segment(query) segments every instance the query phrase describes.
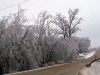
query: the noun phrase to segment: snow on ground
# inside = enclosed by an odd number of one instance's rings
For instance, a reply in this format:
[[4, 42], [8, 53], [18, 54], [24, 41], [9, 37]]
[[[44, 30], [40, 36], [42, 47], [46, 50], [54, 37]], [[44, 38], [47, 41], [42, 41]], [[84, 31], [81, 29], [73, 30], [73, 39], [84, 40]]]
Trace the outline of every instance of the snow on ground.
[[95, 51], [92, 51], [92, 52], [79, 54], [79, 55], [81, 58], [81, 59], [85, 58], [83, 59], [88, 59], [89, 58], [95, 54]]
[[94, 51], [90, 53], [89, 53], [83, 57], [85, 58], [86, 59], [87, 59], [94, 55], [95, 53], [95, 51]]
[[100, 62], [96, 62], [92, 63], [91, 67], [84, 67], [80, 72], [78, 75], [100, 75]]
[[[80, 75], [100, 75], [100, 62], [96, 62], [92, 63], [91, 67], [85, 67], [77, 74]], [[95, 54], [95, 51], [92, 52], [83, 54], [78, 54], [83, 58], [88, 59], [89, 58]]]

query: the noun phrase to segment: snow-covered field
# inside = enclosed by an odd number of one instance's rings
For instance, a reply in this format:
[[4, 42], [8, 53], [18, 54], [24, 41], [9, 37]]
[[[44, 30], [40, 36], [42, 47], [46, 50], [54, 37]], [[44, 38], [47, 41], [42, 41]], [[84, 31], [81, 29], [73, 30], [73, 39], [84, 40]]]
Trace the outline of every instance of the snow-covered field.
[[87, 59], [94, 55], [95, 51], [94, 51], [92, 52], [91, 52], [84, 56], [85, 59]]
[[79, 75], [100, 75], [100, 62], [95, 62], [90, 66], [92, 67], [85, 67], [81, 70]]
[[95, 54], [95, 51], [92, 51], [92, 52], [79, 54], [79, 55], [81, 58], [82, 59], [88, 59], [89, 58]]

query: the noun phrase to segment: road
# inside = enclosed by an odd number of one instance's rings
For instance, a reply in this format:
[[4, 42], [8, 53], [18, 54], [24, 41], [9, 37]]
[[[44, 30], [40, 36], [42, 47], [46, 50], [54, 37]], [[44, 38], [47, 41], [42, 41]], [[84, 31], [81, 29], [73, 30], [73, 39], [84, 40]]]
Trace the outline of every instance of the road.
[[[76, 62], [70, 63], [68, 65], [68, 63], [57, 66], [44, 68], [42, 69], [37, 70], [33, 70], [22, 72], [17, 73], [13, 74], [9, 74], [12, 75], [74, 75], [82, 68], [88, 63], [95, 59], [95, 56], [93, 56], [87, 59], [84, 59]], [[100, 51], [98, 51], [94, 54], [98, 57], [100, 57]]]

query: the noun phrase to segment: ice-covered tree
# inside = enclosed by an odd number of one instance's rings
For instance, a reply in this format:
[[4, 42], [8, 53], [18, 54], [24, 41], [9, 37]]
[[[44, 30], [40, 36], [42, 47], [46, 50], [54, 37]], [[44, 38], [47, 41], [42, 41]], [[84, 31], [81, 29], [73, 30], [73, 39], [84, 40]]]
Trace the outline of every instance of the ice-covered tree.
[[[10, 14], [9, 16], [6, 16], [1, 19], [0, 20], [0, 59], [0, 63], [2, 64], [4, 73], [8, 73], [17, 71], [21, 71], [38, 68], [43, 66], [45, 64], [52, 62], [52, 63], [56, 63], [60, 61], [78, 60], [78, 55], [79, 51], [82, 52], [87, 52], [89, 45], [90, 47], [90, 42], [89, 38], [83, 38], [73, 37], [71, 36], [79, 30], [79, 29], [77, 25], [80, 24], [81, 20], [81, 18], [77, 18], [76, 16], [78, 13], [78, 9], [73, 10], [69, 10], [69, 17], [68, 19], [60, 14], [53, 16], [52, 15], [47, 13], [46, 11], [40, 12], [37, 18], [37, 19], [32, 20], [34, 21], [33, 25], [29, 25], [30, 20], [27, 19], [24, 14], [25, 10], [24, 10], [19, 7], [18, 10], [18, 12], [14, 14]], [[57, 28], [54, 27], [55, 23], [57, 27], [58, 25], [59, 27]], [[63, 38], [60, 34], [57, 33], [59, 33], [63, 34]], [[59, 29], [60, 28], [60, 31]], [[68, 38], [65, 38], [66, 37]]]
[[66, 18], [67, 17], [60, 14], [57, 14], [55, 18], [55, 22], [54, 20], [55, 23], [61, 30], [60, 34], [62, 34], [64, 38], [67, 37], [69, 38], [78, 31], [80, 30], [78, 26], [79, 23], [80, 25], [82, 18], [78, 18], [77, 15], [79, 11], [79, 9], [75, 9], [73, 10], [69, 9], [68, 14], [68, 19]]
[[82, 38], [79, 43], [79, 48], [81, 53], [88, 52], [88, 48], [90, 47], [90, 42], [91, 42], [89, 38]]

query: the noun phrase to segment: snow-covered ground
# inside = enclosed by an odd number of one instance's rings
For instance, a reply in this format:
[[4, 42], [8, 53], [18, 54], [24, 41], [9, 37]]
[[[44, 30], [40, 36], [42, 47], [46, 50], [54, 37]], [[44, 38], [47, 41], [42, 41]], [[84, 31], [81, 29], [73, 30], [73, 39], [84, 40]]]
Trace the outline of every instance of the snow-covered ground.
[[92, 63], [91, 67], [85, 67], [81, 70], [79, 75], [100, 75], [100, 62], [96, 62]]
[[[92, 63], [91, 67], [85, 67], [77, 74], [80, 75], [100, 75], [100, 62], [96, 62]], [[83, 56], [81, 57], [87, 59], [95, 54], [95, 51], [85, 54], [80, 54], [80, 56]]]
[[94, 55], [95, 53], [95, 51], [91, 52], [84, 56], [85, 59], [87, 59]]
[[95, 51], [92, 51], [92, 52], [79, 54], [79, 55], [81, 58], [82, 59], [88, 59], [89, 58], [95, 54]]

